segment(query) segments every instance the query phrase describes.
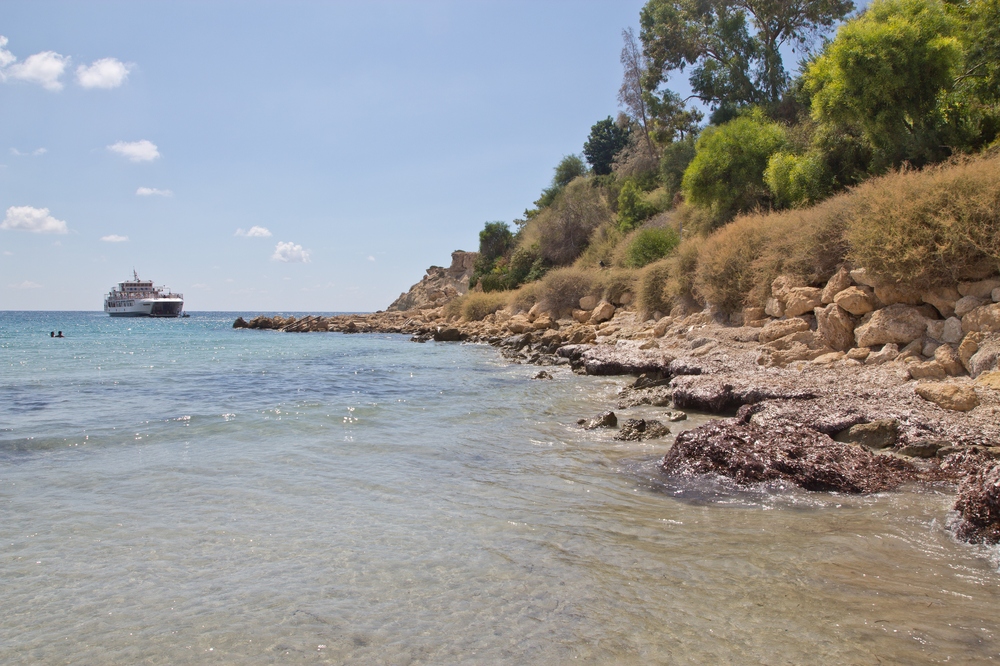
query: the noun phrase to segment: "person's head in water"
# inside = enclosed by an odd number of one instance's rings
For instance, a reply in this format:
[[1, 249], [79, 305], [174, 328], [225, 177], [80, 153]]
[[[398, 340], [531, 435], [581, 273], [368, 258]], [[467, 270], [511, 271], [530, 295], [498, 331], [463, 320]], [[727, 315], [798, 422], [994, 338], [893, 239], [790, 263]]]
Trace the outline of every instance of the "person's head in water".
[[63, 333], [60, 329], [55, 337], [60, 338], [64, 337]]
[[50, 337], [55, 337], [55, 333], [54, 331], [50, 331]]

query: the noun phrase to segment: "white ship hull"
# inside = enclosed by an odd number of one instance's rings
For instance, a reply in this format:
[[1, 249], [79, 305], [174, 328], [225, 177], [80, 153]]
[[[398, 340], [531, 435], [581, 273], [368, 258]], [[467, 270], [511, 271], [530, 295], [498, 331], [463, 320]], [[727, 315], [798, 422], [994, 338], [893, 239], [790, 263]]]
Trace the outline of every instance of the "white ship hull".
[[133, 271], [134, 280], [121, 282], [104, 297], [104, 311], [112, 317], [179, 317], [183, 315], [183, 294], [171, 293], [167, 287], [155, 287], [152, 281], [139, 279], [137, 273]]

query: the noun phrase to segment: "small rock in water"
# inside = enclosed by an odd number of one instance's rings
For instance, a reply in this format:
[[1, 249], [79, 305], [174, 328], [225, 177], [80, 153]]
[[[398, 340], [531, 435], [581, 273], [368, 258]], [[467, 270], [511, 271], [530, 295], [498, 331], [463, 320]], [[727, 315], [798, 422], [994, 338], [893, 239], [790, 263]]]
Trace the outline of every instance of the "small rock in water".
[[662, 437], [670, 433], [669, 428], [657, 420], [633, 419], [629, 419], [623, 425], [618, 434], [613, 439], [621, 441], [640, 441]]
[[549, 373], [543, 370], [537, 373], [533, 378], [534, 379], [548, 380], [552, 380], [553, 376]]
[[590, 430], [603, 427], [616, 427], [618, 422], [614, 411], [608, 411], [590, 420], [582, 419], [577, 422], [584, 426], [584, 429]]
[[835, 440], [840, 442], [856, 444], [872, 450], [888, 448], [895, 446], [898, 436], [898, 422], [890, 419], [884, 419], [855, 425], [836, 434]]
[[932, 458], [936, 456], [940, 450], [948, 446], [948, 442], [944, 440], [925, 440], [916, 441], [899, 449], [898, 453], [905, 456], [924, 458]]
[[678, 422], [687, 419], [687, 415], [685, 412], [678, 410], [669, 410], [664, 413], [664, 417], [670, 422]]

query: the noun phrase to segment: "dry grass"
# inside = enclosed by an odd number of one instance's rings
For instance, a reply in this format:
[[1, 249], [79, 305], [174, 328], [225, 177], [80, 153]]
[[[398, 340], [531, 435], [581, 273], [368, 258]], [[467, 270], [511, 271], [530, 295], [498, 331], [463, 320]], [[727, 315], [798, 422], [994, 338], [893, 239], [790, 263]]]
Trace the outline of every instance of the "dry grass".
[[577, 179], [568, 185], [551, 206], [545, 209], [526, 226], [520, 247], [528, 247], [537, 243], [541, 255], [554, 266], [565, 266], [574, 262], [586, 248], [595, 230], [612, 221], [614, 216], [600, 190], [592, 185], [588, 179]]
[[591, 293], [611, 302], [618, 302], [623, 294], [627, 292], [635, 293], [639, 273], [636, 269], [613, 268], [599, 271], [594, 277], [593, 287]]
[[510, 292], [470, 292], [461, 299], [461, 317], [467, 321], [480, 321], [487, 316], [496, 312], [507, 306], [510, 296]]
[[663, 314], [669, 313], [673, 305], [673, 297], [667, 294], [666, 287], [670, 280], [677, 263], [676, 257], [672, 257], [649, 264], [641, 271], [638, 280], [637, 304], [641, 315], [645, 318], [656, 312]]
[[527, 283], [510, 293], [509, 298], [509, 307], [515, 313], [527, 312], [541, 299], [542, 285], [540, 281]]
[[984, 157], [960, 160], [955, 163], [927, 168], [920, 172], [898, 172], [867, 182], [853, 192], [856, 203], [846, 233], [850, 246], [849, 255], [852, 261], [877, 275], [923, 287], [982, 277], [1000, 267], [1000, 153]]
[[540, 281], [539, 300], [545, 308], [557, 314], [578, 307], [581, 298], [594, 292], [595, 280], [598, 276], [598, 272], [578, 268], [568, 267], [551, 271]]
[[624, 236], [615, 223], [606, 223], [597, 228], [593, 233], [587, 247], [574, 264], [574, 266], [584, 268], [598, 268], [601, 262], [607, 265], [613, 265], [616, 260], [617, 249], [623, 240]]

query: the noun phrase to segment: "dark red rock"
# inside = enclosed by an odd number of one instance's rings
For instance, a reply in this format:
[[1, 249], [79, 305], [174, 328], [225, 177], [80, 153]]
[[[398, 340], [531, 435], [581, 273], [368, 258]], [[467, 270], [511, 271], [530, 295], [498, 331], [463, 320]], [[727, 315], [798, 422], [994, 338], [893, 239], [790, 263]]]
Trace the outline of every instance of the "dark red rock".
[[680, 409], [689, 409], [713, 413], [731, 412], [743, 405], [753, 404], [768, 400], [788, 399], [793, 400], [810, 400], [817, 396], [811, 391], [778, 386], [767, 386], [750, 383], [734, 384], [706, 375], [688, 375], [675, 378], [671, 383], [674, 405]]
[[958, 498], [954, 508], [960, 513], [960, 519], [954, 526], [954, 532], [958, 538], [974, 543], [997, 544], [1000, 540], [1000, 463], [981, 468], [965, 478], [959, 487]]
[[669, 428], [657, 420], [635, 419], [628, 419], [623, 425], [618, 433], [614, 437], [615, 440], [624, 441], [640, 441], [662, 437], [670, 433]]
[[915, 476], [915, 469], [904, 461], [886, 456], [877, 456], [859, 447], [834, 442], [829, 436], [807, 428], [790, 424], [782, 424], [766, 428], [732, 419], [714, 422], [680, 433], [661, 463], [661, 468], [668, 474], [686, 476], [716, 474], [732, 479], [741, 484], [752, 484], [777, 481], [790, 482], [807, 490], [855, 493], [870, 493], [893, 489]]

